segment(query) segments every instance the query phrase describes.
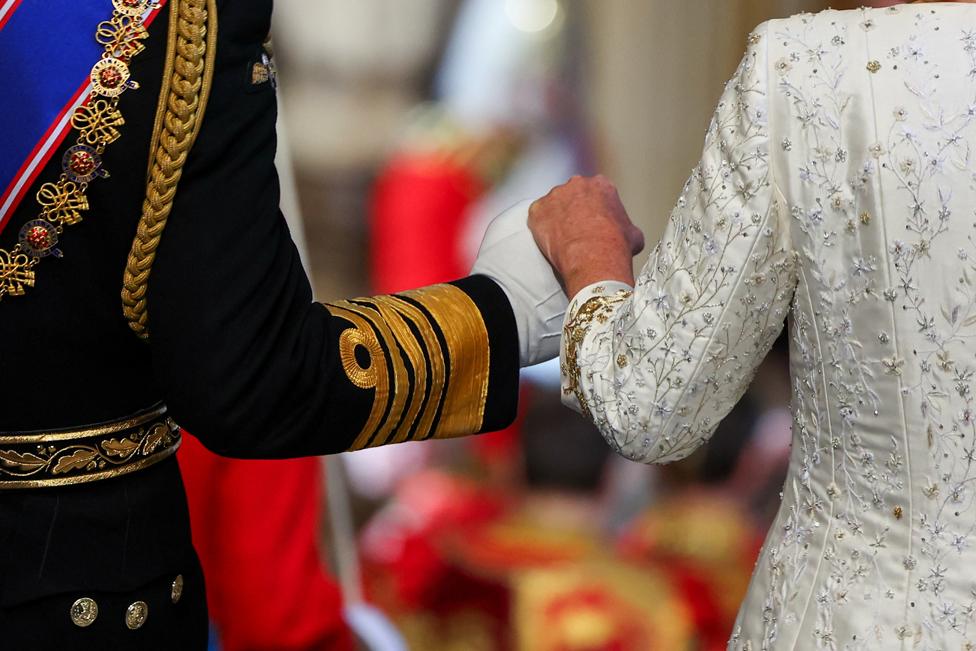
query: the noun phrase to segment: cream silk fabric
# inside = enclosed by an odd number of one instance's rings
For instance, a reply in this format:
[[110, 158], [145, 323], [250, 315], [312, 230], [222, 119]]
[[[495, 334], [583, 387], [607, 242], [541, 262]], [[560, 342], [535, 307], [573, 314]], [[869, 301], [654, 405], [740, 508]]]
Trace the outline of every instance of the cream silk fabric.
[[590, 416], [616, 451], [637, 461], [662, 463], [683, 457], [702, 445], [746, 389], [755, 370], [789, 316], [794, 418], [792, 458], [781, 509], [767, 538], [729, 647], [736, 650], [784, 649], [963, 650], [976, 646], [976, 390], [976, 5], [939, 3], [806, 15], [763, 24], [750, 37], [746, 56], [720, 101], [699, 164], [682, 192], [665, 234], [633, 289], [609, 284], [590, 287], [574, 298], [566, 317], [562, 361], [566, 400]]

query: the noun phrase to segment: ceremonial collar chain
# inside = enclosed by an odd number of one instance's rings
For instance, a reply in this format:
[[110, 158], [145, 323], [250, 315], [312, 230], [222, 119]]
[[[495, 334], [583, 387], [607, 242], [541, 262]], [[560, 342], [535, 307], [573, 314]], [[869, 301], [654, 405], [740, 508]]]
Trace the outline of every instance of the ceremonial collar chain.
[[127, 90], [138, 88], [138, 84], [130, 79], [129, 62], [146, 48], [143, 42], [149, 35], [143, 21], [144, 16], [159, 7], [159, 0], [112, 0], [113, 16], [97, 26], [95, 40], [105, 48], [101, 57], [90, 71], [91, 96], [71, 117], [71, 126], [78, 135], [75, 144], [66, 150], [62, 159], [62, 173], [56, 182], [45, 182], [39, 189], [36, 196], [40, 209], [39, 216], [20, 227], [17, 245], [8, 250], [0, 248], [0, 301], [6, 296], [21, 296], [35, 284], [35, 268], [42, 259], [50, 256], [61, 257], [57, 244], [64, 227], [78, 223], [89, 206], [86, 191], [91, 180], [110, 176], [102, 166], [102, 155], [106, 147], [119, 138], [124, 120], [118, 108], [119, 97]]

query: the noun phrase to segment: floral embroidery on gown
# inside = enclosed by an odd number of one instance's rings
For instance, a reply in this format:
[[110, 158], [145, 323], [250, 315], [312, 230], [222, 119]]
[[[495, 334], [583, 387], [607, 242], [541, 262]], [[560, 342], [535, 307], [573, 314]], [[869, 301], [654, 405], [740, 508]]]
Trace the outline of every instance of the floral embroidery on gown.
[[728, 648], [735, 650], [827, 649], [836, 650], [976, 650], [976, 393], [976, 4], [923, 4], [802, 15], [763, 24], [750, 36], [746, 55], [718, 104], [700, 161], [680, 195], [665, 234], [632, 289], [614, 282], [591, 286], [575, 297], [566, 318], [562, 363], [565, 401], [593, 419], [613, 449], [633, 460], [658, 463], [682, 458], [704, 443], [741, 395], [788, 317], [791, 346], [793, 450], [781, 508], [766, 541]]

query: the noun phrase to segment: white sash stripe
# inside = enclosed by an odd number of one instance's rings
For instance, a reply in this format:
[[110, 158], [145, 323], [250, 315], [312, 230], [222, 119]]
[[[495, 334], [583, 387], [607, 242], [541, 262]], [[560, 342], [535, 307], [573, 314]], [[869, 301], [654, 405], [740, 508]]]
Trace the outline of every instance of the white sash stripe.
[[[70, 126], [70, 121], [76, 109], [87, 101], [92, 92], [92, 85], [89, 83], [78, 97], [68, 108], [55, 127], [18, 178], [13, 183], [9, 193], [0, 205], [0, 226], [4, 223], [12, 207], [18, 200], [25, 186], [32, 177], [37, 169], [45, 160], [51, 149], [59, 144], [61, 137]], [[17, 4], [19, 0], [0, 0], [0, 23], [8, 12]], [[144, 25], [148, 20], [159, 8], [150, 8], [142, 15], [141, 19]], [[0, 197], [4, 189], [0, 188]]]
[[17, 0], [0, 0], [0, 23], [2, 23], [5, 16], [13, 7], [16, 3]]
[[76, 109], [86, 101], [91, 93], [92, 89], [90, 83], [68, 109], [57, 124], [56, 128], [51, 132], [42, 146], [36, 153], [22, 174], [15, 182], [11, 191], [0, 208], [0, 223], [2, 223], [8, 212], [23, 190], [24, 186], [33, 175], [37, 168], [44, 160], [47, 154], [59, 141], [59, 137], [70, 125], [70, 121]]

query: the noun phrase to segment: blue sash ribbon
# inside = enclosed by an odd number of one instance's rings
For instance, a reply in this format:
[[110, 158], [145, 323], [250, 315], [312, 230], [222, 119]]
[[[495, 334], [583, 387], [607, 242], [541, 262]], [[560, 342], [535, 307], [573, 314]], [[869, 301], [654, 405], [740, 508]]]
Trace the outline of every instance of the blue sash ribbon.
[[0, 232], [4, 228], [15, 208], [70, 130], [70, 115], [74, 108], [86, 100], [90, 90], [89, 75], [93, 65], [101, 58], [104, 48], [94, 39], [98, 25], [113, 16], [112, 0], [0, 0], [0, 115], [3, 119], [0, 123]]

